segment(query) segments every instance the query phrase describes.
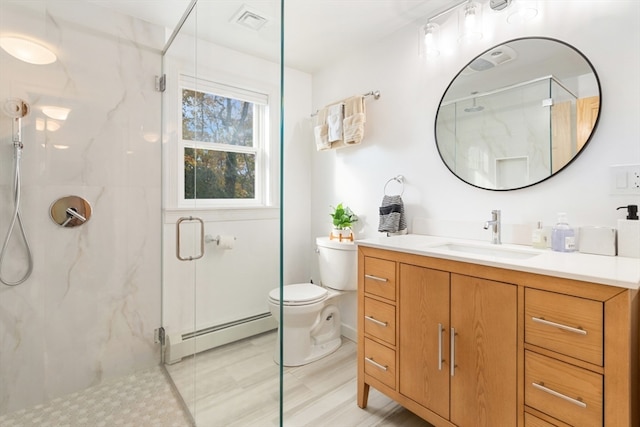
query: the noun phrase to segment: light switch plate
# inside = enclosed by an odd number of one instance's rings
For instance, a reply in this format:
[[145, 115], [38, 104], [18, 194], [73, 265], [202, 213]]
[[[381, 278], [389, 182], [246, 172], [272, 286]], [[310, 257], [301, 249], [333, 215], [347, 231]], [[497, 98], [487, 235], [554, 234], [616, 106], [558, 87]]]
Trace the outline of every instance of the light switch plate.
[[640, 195], [640, 165], [636, 164], [630, 164], [626, 165], [610, 165], [610, 194], [633, 195]]

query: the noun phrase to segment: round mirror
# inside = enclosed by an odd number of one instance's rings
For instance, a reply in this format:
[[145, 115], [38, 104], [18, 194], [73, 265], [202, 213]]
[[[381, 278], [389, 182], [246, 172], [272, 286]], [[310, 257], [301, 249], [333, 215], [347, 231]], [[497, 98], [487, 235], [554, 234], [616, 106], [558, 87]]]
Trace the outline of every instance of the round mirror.
[[455, 76], [442, 97], [435, 121], [435, 139], [441, 158], [449, 169], [460, 179], [476, 187], [492, 190], [509, 190], [527, 187], [545, 180], [569, 165], [586, 146], [597, 125], [601, 102], [601, 94], [598, 76], [587, 58], [573, 47], [563, 42], [548, 38], [523, 38], [507, 42], [490, 49], [474, 59]]

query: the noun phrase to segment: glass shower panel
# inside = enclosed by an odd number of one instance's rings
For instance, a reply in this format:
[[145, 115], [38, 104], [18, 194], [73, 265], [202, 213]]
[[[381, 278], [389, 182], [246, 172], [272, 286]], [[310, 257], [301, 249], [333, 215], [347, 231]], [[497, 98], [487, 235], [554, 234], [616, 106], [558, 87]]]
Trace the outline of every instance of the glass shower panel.
[[278, 339], [275, 321], [269, 312], [267, 298], [269, 291], [280, 286], [280, 211], [279, 207], [280, 117], [280, 0], [272, 0], [248, 6], [243, 1], [197, 2], [164, 55], [163, 62], [166, 86], [163, 96], [164, 159], [163, 164], [164, 205], [163, 252], [163, 326], [165, 330], [164, 363], [197, 425], [241, 425], [277, 422], [279, 415], [279, 366], [273, 359], [273, 351]]
[[[13, 213], [14, 150], [11, 118], [6, 114], [7, 100], [22, 99], [29, 105], [28, 114], [22, 118], [22, 133], [20, 214], [32, 254], [33, 272], [22, 284], [11, 287], [0, 284], [0, 416], [36, 409], [92, 387], [98, 387], [157, 365], [160, 349], [154, 342], [154, 329], [159, 328], [160, 283], [160, 102], [152, 80], [158, 73], [165, 29], [126, 16], [93, 2], [59, 0], [1, 1], [0, 6], [0, 35], [34, 41], [56, 54], [55, 62], [44, 64], [28, 63], [0, 48], [0, 240], [5, 238]], [[53, 202], [69, 195], [82, 197], [91, 205], [93, 216], [81, 225], [63, 228], [49, 218]], [[2, 277], [13, 283], [23, 277], [29, 264], [19, 228], [15, 228], [4, 259]], [[41, 422], [59, 424], [53, 413]], [[64, 412], [68, 422], [81, 422]], [[0, 418], [0, 425], [14, 425]]]
[[192, 339], [185, 339], [184, 336], [196, 330], [195, 307], [196, 290], [195, 286], [198, 260], [200, 235], [197, 230], [196, 200], [186, 201], [181, 204], [182, 190], [184, 186], [183, 159], [181, 116], [180, 73], [191, 75], [195, 73], [196, 65], [196, 39], [191, 35], [196, 34], [196, 21], [192, 12], [184, 21], [179, 31], [163, 55], [163, 71], [164, 89], [162, 96], [163, 163], [162, 167], [163, 185], [163, 218], [162, 233], [163, 237], [162, 322], [164, 330], [163, 360], [175, 386], [193, 418], [197, 412], [196, 379], [196, 342]]

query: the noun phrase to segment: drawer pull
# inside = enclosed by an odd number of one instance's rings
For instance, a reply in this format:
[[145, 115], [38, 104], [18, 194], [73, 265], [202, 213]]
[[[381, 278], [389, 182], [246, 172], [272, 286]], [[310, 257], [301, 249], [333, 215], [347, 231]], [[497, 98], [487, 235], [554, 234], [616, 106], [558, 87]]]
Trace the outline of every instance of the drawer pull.
[[543, 319], [545, 318], [532, 317], [532, 321], [539, 323], [558, 328], [567, 331], [575, 333], [582, 335], [587, 335], [587, 331], [583, 329], [579, 328], [576, 328], [550, 321]]
[[366, 361], [378, 368], [384, 371], [386, 371], [388, 370], [388, 366], [382, 365], [373, 360], [373, 358], [371, 358], [365, 357], [365, 361]]
[[389, 279], [367, 274], [365, 274], [365, 278], [381, 282], [388, 282], [388, 280]]
[[376, 319], [370, 316], [365, 316], [365, 319], [370, 321], [374, 323], [383, 327], [387, 327], [388, 325], [388, 323]]
[[569, 397], [563, 394], [551, 389], [544, 386], [544, 382], [539, 384], [534, 382], [532, 385], [533, 387], [545, 392], [574, 404], [583, 408], [587, 408], [587, 404], [580, 400]]

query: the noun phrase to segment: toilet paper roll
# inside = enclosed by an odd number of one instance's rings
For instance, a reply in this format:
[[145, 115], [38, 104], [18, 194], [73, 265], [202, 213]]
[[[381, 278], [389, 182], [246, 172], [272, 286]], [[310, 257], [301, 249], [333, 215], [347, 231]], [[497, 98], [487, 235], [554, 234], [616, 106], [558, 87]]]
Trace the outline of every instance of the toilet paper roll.
[[235, 237], [233, 236], [223, 235], [219, 235], [218, 237], [217, 235], [218, 246], [219, 248], [227, 250], [228, 249], [233, 249], [235, 244]]

